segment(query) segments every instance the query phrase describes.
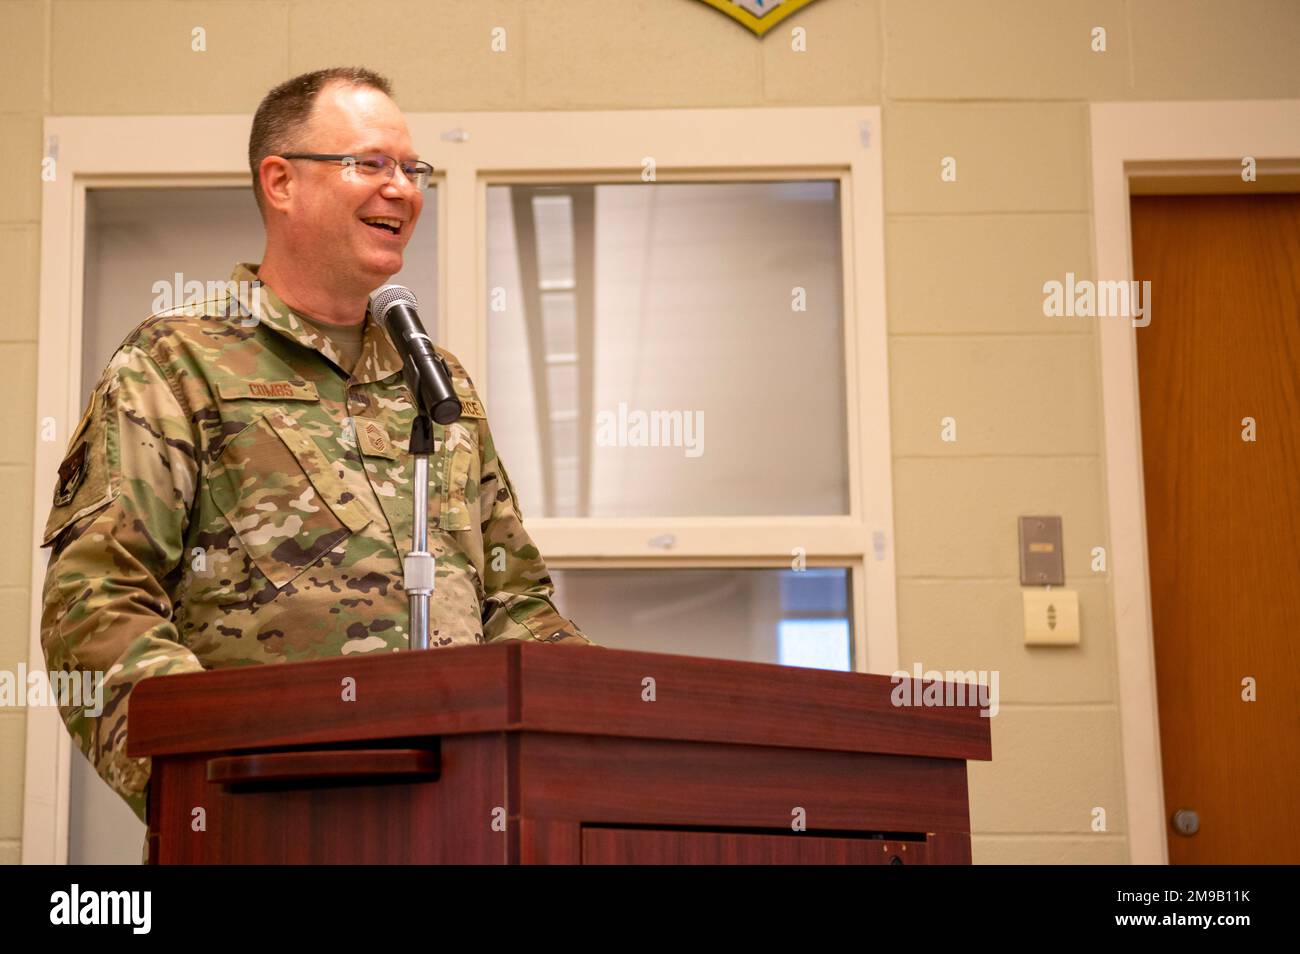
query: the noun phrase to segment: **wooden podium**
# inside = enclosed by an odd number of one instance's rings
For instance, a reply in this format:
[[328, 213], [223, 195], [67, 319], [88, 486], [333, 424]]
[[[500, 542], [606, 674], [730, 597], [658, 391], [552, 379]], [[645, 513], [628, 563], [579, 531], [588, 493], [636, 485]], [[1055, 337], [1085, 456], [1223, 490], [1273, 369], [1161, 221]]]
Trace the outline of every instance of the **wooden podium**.
[[147, 819], [152, 863], [787, 863], [922, 864], [971, 862], [966, 759], [991, 759], [990, 726], [975, 707], [895, 707], [890, 677], [598, 648], [510, 643], [217, 670], [145, 680], [131, 695], [128, 753], [154, 758]]

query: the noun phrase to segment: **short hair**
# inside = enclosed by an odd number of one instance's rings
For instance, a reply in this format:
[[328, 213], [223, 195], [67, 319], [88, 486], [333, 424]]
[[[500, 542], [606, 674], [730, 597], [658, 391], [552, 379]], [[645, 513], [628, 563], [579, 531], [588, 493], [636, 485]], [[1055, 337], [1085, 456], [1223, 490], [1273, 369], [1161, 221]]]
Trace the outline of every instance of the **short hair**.
[[259, 168], [262, 160], [268, 156], [294, 151], [303, 128], [308, 122], [318, 94], [332, 84], [340, 83], [352, 86], [377, 89], [392, 98], [392, 84], [384, 77], [363, 67], [335, 67], [302, 74], [285, 81], [268, 92], [257, 108], [251, 127], [248, 150], [249, 167], [252, 173], [254, 194], [259, 210], [265, 219], [265, 201], [260, 182]]

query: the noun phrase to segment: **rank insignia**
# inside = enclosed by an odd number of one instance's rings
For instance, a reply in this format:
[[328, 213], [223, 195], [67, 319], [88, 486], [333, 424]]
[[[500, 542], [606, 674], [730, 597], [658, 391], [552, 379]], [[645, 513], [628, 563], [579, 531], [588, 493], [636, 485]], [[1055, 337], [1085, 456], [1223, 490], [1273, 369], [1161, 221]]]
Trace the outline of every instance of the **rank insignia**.
[[389, 437], [387, 430], [381, 423], [367, 418], [358, 417], [354, 419], [362, 451], [368, 455], [384, 457], [390, 459], [397, 459], [399, 453]]

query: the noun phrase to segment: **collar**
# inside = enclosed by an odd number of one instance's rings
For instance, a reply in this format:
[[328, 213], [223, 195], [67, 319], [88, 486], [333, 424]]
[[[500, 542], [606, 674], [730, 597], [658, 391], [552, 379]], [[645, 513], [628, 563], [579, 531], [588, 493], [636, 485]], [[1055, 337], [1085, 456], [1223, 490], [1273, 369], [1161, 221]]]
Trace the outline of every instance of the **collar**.
[[[236, 265], [231, 277], [231, 292], [235, 295], [244, 316], [258, 318], [258, 323], [307, 348], [319, 352], [338, 364], [339, 358], [327, 336], [319, 333], [301, 316], [286, 305], [270, 286], [261, 283], [256, 276], [260, 264], [240, 262]], [[357, 384], [378, 382], [402, 371], [402, 360], [386, 331], [372, 319], [368, 303], [361, 355], [351, 377]]]

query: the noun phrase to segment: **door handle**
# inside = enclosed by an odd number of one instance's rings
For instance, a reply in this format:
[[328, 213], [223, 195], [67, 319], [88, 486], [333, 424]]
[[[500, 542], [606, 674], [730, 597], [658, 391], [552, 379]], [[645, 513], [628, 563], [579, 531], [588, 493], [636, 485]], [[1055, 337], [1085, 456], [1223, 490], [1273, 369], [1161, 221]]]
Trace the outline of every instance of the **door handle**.
[[1191, 809], [1179, 809], [1173, 814], [1172, 821], [1174, 829], [1181, 835], [1191, 837], [1199, 831], [1199, 817], [1196, 811]]

